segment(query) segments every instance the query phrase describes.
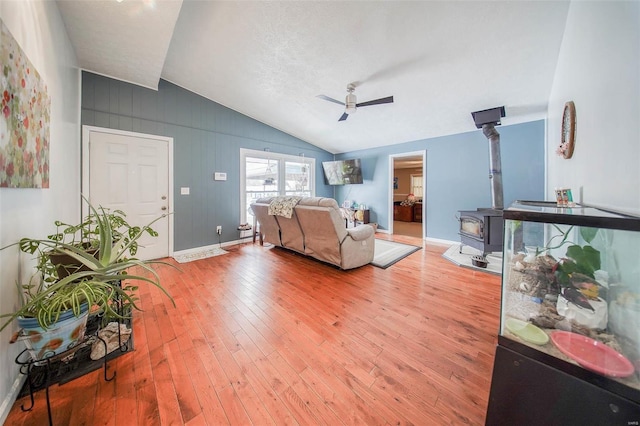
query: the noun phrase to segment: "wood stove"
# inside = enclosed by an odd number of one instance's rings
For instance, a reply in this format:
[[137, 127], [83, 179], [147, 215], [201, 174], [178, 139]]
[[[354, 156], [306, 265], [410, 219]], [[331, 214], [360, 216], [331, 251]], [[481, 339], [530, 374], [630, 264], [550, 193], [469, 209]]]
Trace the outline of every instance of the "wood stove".
[[484, 257], [488, 253], [502, 251], [503, 243], [503, 232], [504, 224], [502, 216], [503, 212], [499, 209], [485, 208], [481, 208], [473, 211], [458, 211], [460, 227], [459, 233], [461, 240], [460, 253], [462, 253], [462, 247], [466, 245], [482, 251]]
[[474, 211], [459, 211], [460, 233], [461, 240], [460, 253], [464, 244], [482, 251], [483, 257], [490, 252], [502, 251], [503, 243], [503, 210], [504, 206], [500, 151], [500, 136], [495, 127], [501, 123], [501, 117], [505, 117], [505, 110], [503, 106], [485, 110], [473, 112], [472, 116], [477, 128], [481, 128], [489, 143], [489, 158], [490, 164], [489, 177], [491, 184], [492, 208], [479, 208]]

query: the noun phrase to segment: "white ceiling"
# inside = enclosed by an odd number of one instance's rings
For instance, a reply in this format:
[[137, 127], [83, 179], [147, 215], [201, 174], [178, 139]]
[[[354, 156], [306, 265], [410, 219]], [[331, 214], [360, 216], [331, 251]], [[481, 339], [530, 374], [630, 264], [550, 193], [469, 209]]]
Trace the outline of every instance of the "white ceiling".
[[[476, 130], [470, 112], [504, 105], [507, 117], [502, 120], [503, 125], [544, 118], [569, 6], [568, 1], [411, 1], [339, 2], [125, 0], [119, 3], [114, 0], [57, 1], [81, 68], [156, 89], [160, 77], [246, 115], [334, 153], [338, 153]], [[394, 95], [393, 104], [362, 107], [345, 121], [337, 122], [345, 107], [315, 97], [321, 94], [343, 101], [348, 83], [355, 83], [358, 102]]]
[[141, 1], [125, 0], [121, 2], [114, 0], [57, 0], [69, 37], [77, 55], [81, 68], [157, 90], [158, 85], [169, 46], [180, 11], [182, 1], [163, 1], [157, 2], [150, 0]]
[[422, 169], [423, 165], [423, 156], [417, 156], [409, 155], [411, 156], [399, 157], [394, 157], [394, 161], [393, 166], [394, 169]]

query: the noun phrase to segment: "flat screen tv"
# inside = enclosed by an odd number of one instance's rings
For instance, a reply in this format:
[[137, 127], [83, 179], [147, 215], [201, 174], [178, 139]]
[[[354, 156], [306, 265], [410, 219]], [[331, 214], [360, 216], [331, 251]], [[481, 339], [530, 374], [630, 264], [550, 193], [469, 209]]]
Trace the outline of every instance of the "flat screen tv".
[[360, 159], [353, 159], [351, 160], [344, 160], [324, 162], [322, 164], [324, 172], [325, 183], [329, 185], [361, 184], [363, 183], [361, 164]]

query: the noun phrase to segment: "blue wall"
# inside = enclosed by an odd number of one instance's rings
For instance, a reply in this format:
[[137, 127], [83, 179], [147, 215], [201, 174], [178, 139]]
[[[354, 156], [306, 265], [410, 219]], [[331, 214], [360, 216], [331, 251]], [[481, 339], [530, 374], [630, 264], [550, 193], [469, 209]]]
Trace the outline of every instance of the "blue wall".
[[[214, 226], [223, 225], [222, 241], [238, 240], [240, 234], [236, 231], [240, 218], [240, 148], [263, 150], [267, 148], [272, 152], [316, 158], [316, 196], [333, 197], [333, 188], [324, 184], [321, 161], [333, 160], [334, 156], [328, 152], [163, 80], [156, 91], [83, 71], [81, 124], [172, 137], [174, 138], [174, 251], [216, 244], [218, 240]], [[227, 172], [227, 181], [213, 181], [214, 171]], [[180, 187], [190, 187], [190, 195], [180, 195]]]
[[[83, 71], [82, 88], [82, 124], [165, 136], [174, 137], [174, 250], [178, 251], [218, 243], [214, 225], [223, 225], [222, 241], [237, 240], [239, 235], [235, 230], [240, 217], [240, 165], [239, 154], [240, 148], [263, 150], [267, 148], [274, 152], [316, 158], [316, 196], [336, 197], [340, 205], [345, 198], [367, 204], [371, 210], [371, 220], [378, 223], [381, 229], [388, 229], [389, 176], [388, 169], [389, 154], [427, 150], [427, 162], [425, 206], [427, 237], [458, 241], [456, 214], [457, 210], [491, 206], [490, 186], [488, 176], [488, 143], [480, 130], [460, 134], [341, 154], [335, 159], [362, 158], [364, 185], [325, 186], [320, 162], [334, 160], [333, 154], [163, 80], [156, 91]], [[515, 125], [497, 127], [500, 134], [505, 206], [517, 199], [544, 199], [544, 120]], [[214, 171], [227, 172], [228, 181], [214, 182], [212, 176]], [[190, 196], [180, 196], [180, 187], [190, 187]]]
[[[481, 207], [491, 207], [491, 189], [489, 179], [489, 145], [481, 130], [466, 133], [411, 142], [372, 149], [350, 152], [337, 155], [337, 159], [362, 158], [364, 184], [336, 187], [336, 198], [340, 204], [345, 198], [368, 205], [371, 211], [371, 222], [378, 222], [381, 229], [389, 229], [389, 191], [389, 155], [426, 150], [425, 207], [427, 237], [455, 241], [459, 240], [456, 214], [458, 210], [469, 210]], [[496, 127], [501, 136], [501, 161], [503, 176], [505, 208], [517, 199], [544, 200], [544, 154], [545, 122], [541, 120], [522, 124]]]

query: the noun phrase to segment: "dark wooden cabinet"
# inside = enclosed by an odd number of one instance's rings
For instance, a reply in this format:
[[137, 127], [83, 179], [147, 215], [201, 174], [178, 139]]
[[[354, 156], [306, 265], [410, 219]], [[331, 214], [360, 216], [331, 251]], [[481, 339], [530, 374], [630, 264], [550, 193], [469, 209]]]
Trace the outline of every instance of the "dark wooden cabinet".
[[398, 204], [394, 204], [394, 220], [398, 221], [411, 222], [413, 221], [414, 210], [414, 206], [403, 206]]
[[412, 205], [400, 205], [400, 202], [395, 202], [394, 204], [393, 221], [412, 222], [422, 222], [423, 218], [423, 203], [418, 202]]
[[414, 207], [413, 212], [413, 221], [416, 222], [422, 222], [422, 215], [423, 207], [422, 203], [417, 203], [412, 207]]

